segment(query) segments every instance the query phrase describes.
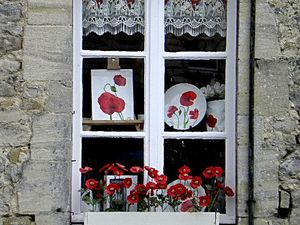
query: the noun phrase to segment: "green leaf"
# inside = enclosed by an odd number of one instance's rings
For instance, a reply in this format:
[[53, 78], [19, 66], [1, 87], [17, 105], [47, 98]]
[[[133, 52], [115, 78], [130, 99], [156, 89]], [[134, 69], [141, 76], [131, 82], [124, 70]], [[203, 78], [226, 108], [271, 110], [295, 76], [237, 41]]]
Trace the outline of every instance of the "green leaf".
[[115, 86], [111, 86], [111, 91], [116, 93], [117, 91], [116, 87]]

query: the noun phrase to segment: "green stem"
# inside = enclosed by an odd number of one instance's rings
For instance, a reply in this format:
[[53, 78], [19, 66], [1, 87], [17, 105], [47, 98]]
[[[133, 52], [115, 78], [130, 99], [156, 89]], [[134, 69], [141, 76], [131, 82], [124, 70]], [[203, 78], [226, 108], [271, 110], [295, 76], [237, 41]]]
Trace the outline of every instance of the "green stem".
[[106, 86], [110, 86], [110, 87], [112, 86], [108, 83], [106, 84], [105, 85], [103, 89], [106, 93], [107, 91], [106, 90]]

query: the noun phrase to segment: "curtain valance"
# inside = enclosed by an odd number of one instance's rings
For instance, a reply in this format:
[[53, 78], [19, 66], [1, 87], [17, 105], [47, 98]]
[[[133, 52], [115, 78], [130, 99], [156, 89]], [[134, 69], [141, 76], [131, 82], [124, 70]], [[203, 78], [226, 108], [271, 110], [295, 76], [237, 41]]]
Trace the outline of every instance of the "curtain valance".
[[[192, 36], [196, 36], [200, 34], [205, 34], [208, 36], [213, 36], [217, 33], [224, 37], [226, 34], [226, 0], [164, 0], [165, 4], [165, 16], [164, 21], [165, 29], [165, 33], [171, 33], [177, 36], [182, 36], [185, 32]], [[121, 32], [131, 35], [137, 32], [144, 33], [144, 0], [83, 0], [83, 35], [87, 35], [91, 32], [101, 35], [107, 32], [114, 34]]]

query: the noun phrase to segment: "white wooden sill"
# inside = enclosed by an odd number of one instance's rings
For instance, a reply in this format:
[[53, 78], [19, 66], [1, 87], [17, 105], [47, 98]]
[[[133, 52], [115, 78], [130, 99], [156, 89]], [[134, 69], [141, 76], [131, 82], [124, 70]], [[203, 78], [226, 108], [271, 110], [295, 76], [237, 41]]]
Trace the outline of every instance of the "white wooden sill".
[[219, 225], [219, 213], [209, 212], [204, 212], [184, 213], [180, 212], [176, 213], [172, 212], [88, 212], [84, 214], [84, 225]]

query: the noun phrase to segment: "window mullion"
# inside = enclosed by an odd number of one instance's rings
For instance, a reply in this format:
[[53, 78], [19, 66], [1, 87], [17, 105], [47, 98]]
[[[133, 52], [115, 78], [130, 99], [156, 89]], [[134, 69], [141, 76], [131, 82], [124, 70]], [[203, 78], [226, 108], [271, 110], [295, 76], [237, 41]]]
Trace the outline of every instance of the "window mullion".
[[151, 152], [149, 164], [162, 171], [163, 167], [163, 140], [162, 135], [164, 120], [163, 116], [164, 114], [164, 63], [163, 59], [164, 35], [164, 26], [163, 22], [164, 18], [164, 1], [151, 0], [150, 3], [150, 46], [149, 56], [150, 58], [150, 97], [150, 116], [149, 133], [150, 143], [149, 147]]

